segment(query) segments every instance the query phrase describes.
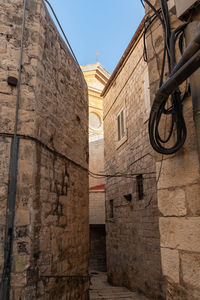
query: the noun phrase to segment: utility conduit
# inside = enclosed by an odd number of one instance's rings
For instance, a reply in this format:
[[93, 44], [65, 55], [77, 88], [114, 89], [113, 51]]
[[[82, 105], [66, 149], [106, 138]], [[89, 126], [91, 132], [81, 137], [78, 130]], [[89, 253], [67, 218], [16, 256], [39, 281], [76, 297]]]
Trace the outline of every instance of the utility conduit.
[[[159, 153], [164, 154], [172, 154], [176, 152], [181, 148], [185, 141], [183, 138], [181, 143], [176, 143], [173, 147], [169, 148], [165, 148], [161, 145], [157, 143], [154, 137], [156, 128], [155, 123], [156, 125], [156, 120], [160, 115], [160, 109], [164, 107], [170, 95], [177, 90], [178, 86], [181, 84], [197, 70], [200, 66], [200, 29], [194, 38], [188, 46], [177, 64], [174, 68], [171, 74], [167, 80], [160, 88], [157, 92], [151, 109], [149, 121], [149, 134], [150, 142], [154, 150]], [[181, 130], [180, 135], [184, 133]], [[200, 152], [200, 145], [199, 147], [199, 154]]]

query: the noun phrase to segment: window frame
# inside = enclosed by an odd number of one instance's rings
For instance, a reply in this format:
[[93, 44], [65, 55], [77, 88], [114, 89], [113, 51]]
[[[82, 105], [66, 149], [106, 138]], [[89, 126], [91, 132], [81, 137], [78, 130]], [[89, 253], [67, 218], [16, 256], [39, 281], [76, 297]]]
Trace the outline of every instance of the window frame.
[[118, 138], [118, 142], [124, 137], [125, 133], [125, 108], [122, 108], [118, 114], [117, 117], [117, 126]]
[[127, 139], [127, 135], [126, 118], [126, 109], [124, 104], [118, 112], [116, 116], [116, 148], [119, 148]]

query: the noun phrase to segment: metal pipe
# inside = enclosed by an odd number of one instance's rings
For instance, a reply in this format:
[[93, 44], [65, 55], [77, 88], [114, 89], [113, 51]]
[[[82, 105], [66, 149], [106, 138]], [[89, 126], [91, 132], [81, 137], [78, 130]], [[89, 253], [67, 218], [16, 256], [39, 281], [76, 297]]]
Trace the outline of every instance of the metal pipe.
[[[151, 144], [155, 151], [156, 151], [163, 154], [156, 143], [155, 142], [151, 133], [154, 128], [152, 128], [152, 124], [154, 124], [154, 119], [155, 121], [158, 112], [161, 105], [166, 102], [168, 98], [172, 93], [176, 91], [177, 87], [181, 84], [197, 70], [200, 66], [200, 50], [198, 50], [182, 67], [178, 69], [176, 73], [172, 76], [168, 78], [168, 79], [161, 87], [156, 94], [156, 96], [152, 106], [149, 121], [149, 136]], [[170, 154], [174, 153], [174, 148], [173, 150], [168, 150], [166, 154]]]
[[[191, 92], [192, 96], [193, 110], [193, 117], [195, 125], [196, 134], [198, 151], [199, 161], [200, 163], [200, 70], [198, 70], [193, 74], [191, 75], [190, 80]], [[196, 21], [189, 23], [185, 31], [186, 41], [187, 44], [190, 44], [193, 38], [197, 31], [200, 31], [200, 22]]]
[[172, 76], [170, 76], [167, 80], [161, 87], [156, 94], [156, 96], [154, 102], [152, 106], [152, 111], [154, 111], [158, 109], [163, 101], [163, 100], [167, 100], [170, 95], [175, 91], [180, 84], [181, 84], [190, 76], [200, 67], [200, 50], [198, 50], [182, 67], [178, 69], [176, 73]]
[[[200, 31], [199, 29], [195, 36], [193, 40], [188, 44], [188, 46], [184, 52], [182, 56], [175, 67], [174, 68], [171, 73], [170, 77], [174, 75], [177, 71], [179, 69], [197, 52], [200, 48]], [[187, 29], [189, 25], [190, 26], [189, 24], [187, 27]]]
[[[167, 99], [176, 89], [178, 85], [179, 85], [196, 71], [199, 67], [198, 63], [200, 44], [200, 30], [199, 30], [192, 41], [191, 41], [180, 59], [167, 80], [160, 88], [156, 94], [156, 96], [152, 107], [153, 111], [159, 105], [160, 107], [160, 101], [162, 101], [163, 97]], [[195, 63], [196, 61], [197, 65], [195, 67]]]
[[4, 265], [1, 284], [0, 289], [0, 300], [10, 300], [10, 283], [12, 262], [13, 242], [14, 229], [15, 207], [16, 198], [17, 180], [18, 163], [19, 141], [17, 134], [18, 123], [19, 113], [20, 91], [21, 84], [22, 64], [23, 56], [24, 36], [26, 13], [26, 8], [27, 0], [24, 0], [24, 5], [23, 18], [21, 38], [21, 44], [19, 64], [19, 72], [17, 96], [15, 117], [14, 136], [11, 144], [9, 173], [8, 192], [6, 218], [5, 238], [4, 245]]

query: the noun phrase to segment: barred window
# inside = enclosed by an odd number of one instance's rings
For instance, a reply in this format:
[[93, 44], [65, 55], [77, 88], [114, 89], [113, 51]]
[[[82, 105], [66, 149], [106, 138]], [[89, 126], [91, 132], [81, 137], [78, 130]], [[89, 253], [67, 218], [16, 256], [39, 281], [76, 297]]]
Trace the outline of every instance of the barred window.
[[114, 213], [113, 200], [110, 200], [110, 205], [109, 209], [110, 207], [109, 212], [109, 216], [110, 218], [114, 218]]
[[136, 177], [137, 186], [138, 200], [142, 200], [144, 198], [143, 183], [143, 175], [141, 174]]

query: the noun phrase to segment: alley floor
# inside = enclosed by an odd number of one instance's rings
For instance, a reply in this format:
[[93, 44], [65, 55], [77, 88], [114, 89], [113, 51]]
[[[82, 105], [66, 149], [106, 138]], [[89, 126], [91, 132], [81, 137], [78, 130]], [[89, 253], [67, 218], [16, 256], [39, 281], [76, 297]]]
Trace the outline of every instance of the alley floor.
[[91, 300], [148, 300], [146, 297], [130, 291], [126, 288], [125, 287], [121, 287], [111, 286], [107, 281], [107, 277], [106, 273], [98, 272], [93, 272], [91, 275], [90, 299]]

